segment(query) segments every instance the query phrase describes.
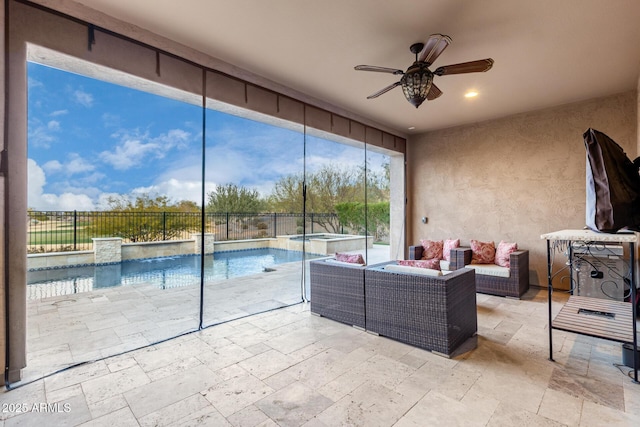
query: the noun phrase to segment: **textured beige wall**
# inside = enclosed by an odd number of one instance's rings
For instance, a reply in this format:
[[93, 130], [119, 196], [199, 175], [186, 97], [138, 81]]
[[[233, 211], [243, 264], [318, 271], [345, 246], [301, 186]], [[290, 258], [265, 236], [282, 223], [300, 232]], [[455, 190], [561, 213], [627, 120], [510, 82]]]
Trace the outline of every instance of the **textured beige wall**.
[[[498, 242], [502, 239], [517, 242], [520, 248], [530, 250], [530, 283], [534, 285], [546, 284], [546, 244], [539, 238], [542, 233], [569, 228], [582, 228], [585, 224], [585, 150], [582, 134], [589, 127], [602, 131], [620, 144], [630, 158], [634, 159], [638, 153], [637, 132], [637, 101], [636, 90], [626, 93], [470, 125], [431, 132], [411, 138], [407, 144], [408, 175], [407, 179], [408, 209], [407, 230], [410, 244], [418, 243], [420, 238], [440, 239], [460, 238], [463, 245], [474, 239]], [[423, 225], [419, 219], [425, 215], [429, 222]]]

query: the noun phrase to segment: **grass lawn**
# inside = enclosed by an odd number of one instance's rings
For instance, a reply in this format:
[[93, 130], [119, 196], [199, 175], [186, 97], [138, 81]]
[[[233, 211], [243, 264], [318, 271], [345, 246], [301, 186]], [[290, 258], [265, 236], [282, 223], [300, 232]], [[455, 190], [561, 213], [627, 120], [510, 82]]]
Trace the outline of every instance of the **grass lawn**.
[[[28, 232], [28, 245], [60, 244], [60, 245], [69, 244], [73, 244], [73, 229], [69, 230], [41, 231]], [[76, 243], [91, 243], [92, 241], [90, 237], [83, 235], [83, 233], [78, 233]]]

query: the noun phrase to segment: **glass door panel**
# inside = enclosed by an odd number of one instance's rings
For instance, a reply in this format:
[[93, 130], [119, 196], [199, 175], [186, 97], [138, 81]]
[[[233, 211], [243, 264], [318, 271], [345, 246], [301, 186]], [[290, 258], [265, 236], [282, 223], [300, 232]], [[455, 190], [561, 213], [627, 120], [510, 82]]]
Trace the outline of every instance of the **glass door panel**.
[[363, 144], [350, 141], [338, 142], [322, 137], [308, 135], [306, 146], [306, 181], [307, 185], [306, 216], [306, 232], [308, 236], [309, 251], [324, 257], [336, 257], [357, 262], [367, 262], [369, 247], [364, 218], [366, 200], [365, 185], [365, 153]]
[[198, 164], [201, 157], [201, 107], [33, 63], [29, 63], [28, 122], [28, 266], [27, 301], [29, 317], [27, 368], [23, 371], [25, 379], [41, 376], [75, 364], [114, 355], [198, 329], [199, 292], [200, 272], [194, 256], [196, 245], [195, 234], [199, 233], [201, 173]]
[[[299, 131], [212, 109], [206, 109], [205, 189], [206, 193], [206, 233], [216, 240], [211, 252], [207, 252], [204, 273], [204, 301], [203, 324], [207, 326], [302, 302], [303, 216], [302, 178], [304, 150], [303, 135]], [[237, 111], [246, 116], [246, 111]]]

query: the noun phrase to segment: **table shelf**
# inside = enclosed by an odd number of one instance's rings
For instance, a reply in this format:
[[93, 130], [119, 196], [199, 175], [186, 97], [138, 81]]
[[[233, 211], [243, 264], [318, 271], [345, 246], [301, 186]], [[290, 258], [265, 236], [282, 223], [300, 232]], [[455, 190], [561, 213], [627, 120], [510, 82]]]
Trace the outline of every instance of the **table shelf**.
[[[570, 296], [568, 300], [552, 322], [552, 328], [582, 334], [624, 343], [633, 343], [632, 310], [632, 304], [627, 302], [610, 301], [578, 296]], [[605, 313], [613, 316], [605, 315]]]
[[[636, 234], [631, 232], [617, 233], [599, 233], [589, 230], [563, 230], [542, 235], [541, 239], [547, 240], [548, 286], [549, 344], [549, 360], [553, 360], [553, 329], [620, 342], [626, 344], [632, 344], [633, 349], [638, 348], [637, 325], [637, 279], [635, 271], [636, 260], [635, 253], [635, 248], [638, 238]], [[573, 242], [578, 242], [584, 245], [605, 245], [609, 243], [620, 243], [629, 245], [629, 268], [630, 297], [628, 302], [573, 295], [567, 301], [555, 317], [552, 316], [552, 303], [553, 261], [556, 250], [566, 253], [569, 259], [563, 268], [573, 268], [572, 249]], [[634, 382], [638, 383], [638, 372], [640, 365], [640, 356], [634, 350], [633, 375]]]

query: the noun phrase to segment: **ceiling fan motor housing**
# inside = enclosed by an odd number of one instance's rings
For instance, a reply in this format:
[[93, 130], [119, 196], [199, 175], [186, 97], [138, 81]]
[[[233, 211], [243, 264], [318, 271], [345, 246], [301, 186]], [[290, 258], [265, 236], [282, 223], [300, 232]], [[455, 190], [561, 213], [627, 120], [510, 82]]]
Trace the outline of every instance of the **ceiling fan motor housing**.
[[405, 96], [408, 101], [417, 108], [426, 100], [433, 81], [433, 74], [424, 62], [417, 61], [411, 66], [407, 70], [401, 79], [402, 89]]

